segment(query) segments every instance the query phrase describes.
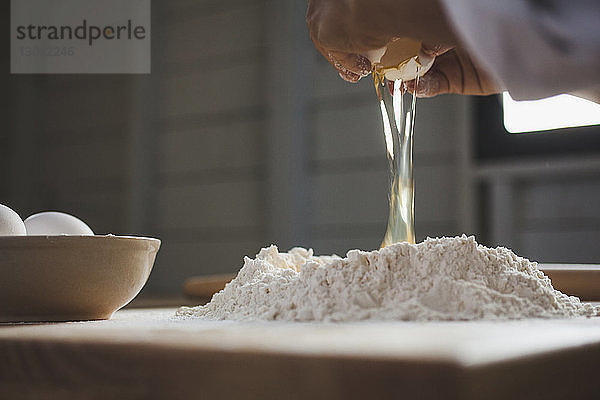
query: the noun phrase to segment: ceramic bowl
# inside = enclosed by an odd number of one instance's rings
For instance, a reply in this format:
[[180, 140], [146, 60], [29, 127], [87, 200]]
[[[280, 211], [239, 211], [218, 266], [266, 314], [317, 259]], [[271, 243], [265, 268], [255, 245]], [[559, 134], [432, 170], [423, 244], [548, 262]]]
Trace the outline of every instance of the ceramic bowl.
[[152, 238], [117, 236], [103, 236], [10, 236], [0, 237], [0, 322], [39, 321], [60, 321], [109, 319], [113, 313], [131, 301], [140, 291], [148, 279], [161, 241]]

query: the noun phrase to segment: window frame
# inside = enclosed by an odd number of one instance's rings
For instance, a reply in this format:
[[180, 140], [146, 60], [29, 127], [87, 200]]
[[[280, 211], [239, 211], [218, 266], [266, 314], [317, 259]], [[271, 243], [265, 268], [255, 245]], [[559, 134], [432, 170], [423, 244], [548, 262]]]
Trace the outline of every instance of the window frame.
[[475, 131], [473, 142], [475, 159], [480, 162], [509, 160], [540, 159], [555, 156], [587, 156], [600, 155], [600, 125], [564, 128], [531, 132], [515, 133], [508, 132], [504, 127], [503, 114], [502, 95], [496, 95], [477, 97], [474, 102], [474, 119]]

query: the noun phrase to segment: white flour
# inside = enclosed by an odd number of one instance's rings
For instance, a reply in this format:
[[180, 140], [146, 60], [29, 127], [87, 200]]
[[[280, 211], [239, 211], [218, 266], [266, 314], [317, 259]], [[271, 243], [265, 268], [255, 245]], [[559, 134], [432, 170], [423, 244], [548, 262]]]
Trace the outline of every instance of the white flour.
[[401, 243], [370, 252], [350, 250], [345, 258], [334, 256], [313, 256], [312, 250], [296, 248], [287, 253], [279, 253], [275, 246], [262, 249], [255, 259], [246, 258], [236, 278], [212, 298], [211, 302], [204, 306], [179, 308], [177, 315], [211, 319], [254, 320], [332, 321], [377, 320], [451, 320], [539, 318], [557, 318], [599, 315], [600, 309], [555, 290], [549, 279], [537, 268], [537, 264], [516, 255], [506, 248], [491, 249], [477, 244], [474, 237], [461, 237], [430, 239], [415, 245]]

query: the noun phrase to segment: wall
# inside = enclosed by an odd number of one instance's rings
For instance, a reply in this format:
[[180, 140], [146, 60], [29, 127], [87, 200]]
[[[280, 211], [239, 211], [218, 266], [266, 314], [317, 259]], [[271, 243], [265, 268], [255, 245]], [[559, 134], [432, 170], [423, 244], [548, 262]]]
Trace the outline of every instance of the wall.
[[[97, 233], [141, 234], [161, 237], [163, 244], [145, 293], [177, 293], [188, 276], [237, 271], [244, 255], [253, 255], [264, 245], [275, 243], [286, 249], [294, 245], [313, 247], [319, 253], [344, 253], [351, 248], [378, 248], [387, 220], [387, 168], [380, 117], [370, 79], [354, 85], [343, 82], [311, 45], [304, 23], [304, 4], [292, 1], [180, 0], [153, 4], [153, 60], [151, 76], [104, 75], [14, 76], [10, 80], [16, 98], [11, 143], [11, 204], [24, 216], [44, 208], [68, 211], [87, 221]], [[464, 116], [469, 104], [466, 99], [449, 96], [419, 101], [415, 145], [416, 209], [418, 238], [462, 232], [459, 184], [462, 135], [467, 132]]]
[[600, 201], [600, 158], [591, 156], [575, 158], [555, 158], [543, 160], [531, 160], [518, 163], [504, 163], [479, 166], [480, 181], [487, 189], [483, 206], [491, 217], [488, 226], [489, 233], [488, 242], [493, 245], [502, 245], [513, 249], [519, 254], [539, 262], [578, 263], [597, 263], [600, 258]]
[[[387, 171], [380, 115], [370, 79], [355, 85], [344, 83], [308, 42], [303, 20], [303, 10], [263, 1], [244, 1], [205, 7], [174, 4], [166, 20], [165, 67], [160, 79], [164, 92], [160, 114], [164, 130], [160, 136], [158, 226], [164, 245], [150, 287], [158, 291], [175, 289], [188, 275], [238, 270], [245, 254], [253, 255], [260, 247], [273, 242], [285, 249], [293, 245], [311, 246], [319, 253], [344, 253], [351, 248], [375, 248], [379, 246], [387, 220]], [[417, 232], [420, 237], [461, 233], [459, 214], [460, 135], [465, 132], [464, 115], [468, 100], [447, 96], [419, 102], [415, 154]], [[277, 115], [295, 111], [306, 117], [300, 127], [294, 124], [292, 115], [281, 124]], [[301, 63], [304, 71], [312, 71], [309, 76], [293, 75], [293, 67], [284, 63], [292, 59]], [[273, 33], [295, 24], [297, 32], [286, 32], [285, 39], [273, 39]], [[307, 210], [299, 218], [294, 215], [298, 209]], [[294, 201], [301, 203], [296, 205], [280, 204]]]
[[[387, 221], [387, 164], [378, 106], [369, 78], [356, 85], [344, 82], [311, 46], [304, 24], [304, 3], [290, 0], [180, 0], [153, 3], [153, 60], [151, 76], [9, 76], [9, 130], [0, 132], [0, 164], [4, 165], [2, 201], [16, 208], [24, 216], [44, 208], [68, 211], [87, 221], [98, 233], [139, 234], [161, 237], [163, 244], [145, 294], [178, 294], [188, 276], [237, 271], [244, 255], [254, 255], [262, 246], [275, 243], [286, 249], [294, 245], [312, 246], [319, 253], [344, 253], [351, 248], [373, 249], [379, 247]], [[470, 159], [471, 98], [444, 96], [418, 101], [415, 141], [416, 219], [417, 238], [485, 231], [496, 200], [484, 197], [479, 207], [475, 187], [490, 184]], [[598, 198], [598, 181], [568, 178], [560, 180], [517, 180], [519, 207], [500, 207], [499, 219], [523, 221], [507, 236], [496, 235], [493, 241], [504, 244], [517, 237], [516, 248], [525, 254], [554, 261], [598, 261], [597, 243], [600, 212], [592, 198]], [[478, 207], [487, 212], [480, 221]]]
[[261, 1], [177, 1], [168, 3], [163, 22], [164, 39], [158, 75], [160, 94], [158, 105], [161, 131], [158, 137], [158, 147], [156, 196], [157, 200], [156, 231], [164, 243], [148, 289], [161, 292], [178, 290], [187, 276], [233, 271], [240, 263], [243, 255], [255, 253], [265, 241], [265, 217], [264, 186], [266, 170], [264, 148], [265, 137], [264, 42], [265, 3]]
[[[336, 251], [341, 253], [350, 248], [376, 248], [380, 244], [387, 222], [387, 164], [380, 111], [371, 80], [366, 78], [357, 85], [349, 84], [337, 78], [336, 72], [324, 61], [320, 59], [312, 106], [311, 155], [314, 204], [313, 234], [315, 246], [325, 252]], [[468, 107], [468, 100], [454, 96], [442, 96], [434, 99], [420, 99], [417, 104], [417, 115], [415, 131], [414, 172], [416, 185], [415, 206], [417, 239], [421, 240], [427, 236], [453, 235], [461, 232], [465, 228], [459, 220], [461, 212], [459, 203], [462, 159], [467, 152], [459, 147], [463, 142], [461, 136], [468, 132], [463, 119]]]

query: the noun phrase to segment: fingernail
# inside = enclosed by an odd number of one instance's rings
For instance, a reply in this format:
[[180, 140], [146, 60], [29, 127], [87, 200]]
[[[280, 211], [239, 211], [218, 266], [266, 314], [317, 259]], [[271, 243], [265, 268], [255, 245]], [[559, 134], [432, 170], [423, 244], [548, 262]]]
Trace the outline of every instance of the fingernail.
[[349, 82], [354, 83], [358, 82], [360, 80], [361, 76], [359, 76], [359, 75], [349, 71], [340, 71], [339, 74], [341, 78]]
[[391, 81], [387, 81], [387, 87], [391, 95], [393, 96], [394, 90], [394, 86], [395, 82]]
[[431, 57], [432, 56], [436, 56], [435, 46], [434, 48], [431, 48], [427, 46], [427, 45], [423, 44], [421, 50], [424, 54]]
[[430, 56], [434, 57], [442, 54], [449, 50], [452, 46], [438, 44], [432, 45], [426, 44], [428, 43], [423, 43], [421, 48], [422, 52], [429, 56]]
[[372, 65], [369, 59], [363, 56], [359, 55], [358, 54], [356, 61], [356, 65], [362, 76], [366, 76], [370, 74], [372, 70]]
[[431, 97], [436, 95], [440, 93], [440, 78], [433, 74], [431, 75], [426, 75], [422, 76], [419, 80], [416, 90], [417, 95], [421, 97]]
[[400, 89], [400, 92], [403, 96], [408, 90], [409, 92], [409, 87], [408, 83], [403, 83]]

